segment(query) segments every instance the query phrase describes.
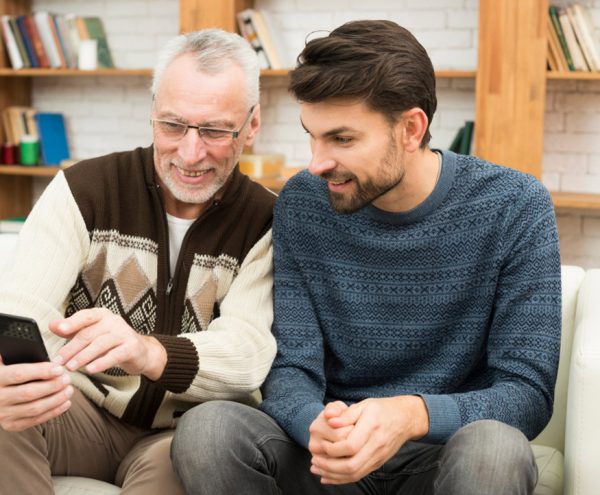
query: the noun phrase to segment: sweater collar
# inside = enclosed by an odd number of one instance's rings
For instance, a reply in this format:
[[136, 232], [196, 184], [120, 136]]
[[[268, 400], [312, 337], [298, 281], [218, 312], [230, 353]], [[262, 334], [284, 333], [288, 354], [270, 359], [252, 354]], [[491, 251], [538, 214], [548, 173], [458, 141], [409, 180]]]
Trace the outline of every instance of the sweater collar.
[[383, 211], [370, 204], [363, 209], [364, 213], [376, 221], [393, 224], [406, 224], [415, 222], [421, 220], [437, 208], [447, 196], [452, 186], [454, 180], [456, 168], [456, 154], [445, 150], [434, 149], [432, 150], [442, 155], [441, 168], [438, 180], [434, 189], [430, 195], [422, 202], [411, 210], [399, 213]]

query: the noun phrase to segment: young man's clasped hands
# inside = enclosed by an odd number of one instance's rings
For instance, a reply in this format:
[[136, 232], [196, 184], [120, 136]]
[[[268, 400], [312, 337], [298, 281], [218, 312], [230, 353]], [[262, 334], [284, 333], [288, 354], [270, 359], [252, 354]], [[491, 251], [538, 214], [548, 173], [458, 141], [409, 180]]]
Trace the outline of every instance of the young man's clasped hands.
[[349, 406], [340, 401], [329, 403], [310, 426], [309, 450], [312, 455], [311, 473], [321, 477], [321, 482], [325, 484], [342, 484], [357, 481], [381, 466], [398, 451], [406, 441], [420, 438], [428, 432], [428, 416], [424, 402], [417, 396], [400, 396], [388, 398], [368, 399]]

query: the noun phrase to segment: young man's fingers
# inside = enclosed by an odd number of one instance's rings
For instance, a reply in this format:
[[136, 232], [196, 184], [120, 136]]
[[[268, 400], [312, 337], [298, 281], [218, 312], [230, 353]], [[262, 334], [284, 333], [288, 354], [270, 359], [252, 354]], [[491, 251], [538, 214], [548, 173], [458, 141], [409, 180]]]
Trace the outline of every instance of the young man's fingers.
[[349, 407], [348, 406], [343, 410], [336, 416], [331, 416], [328, 420], [328, 424], [333, 428], [338, 428], [342, 427], [356, 424], [356, 423], [361, 415], [363, 407], [361, 403], [357, 403]]

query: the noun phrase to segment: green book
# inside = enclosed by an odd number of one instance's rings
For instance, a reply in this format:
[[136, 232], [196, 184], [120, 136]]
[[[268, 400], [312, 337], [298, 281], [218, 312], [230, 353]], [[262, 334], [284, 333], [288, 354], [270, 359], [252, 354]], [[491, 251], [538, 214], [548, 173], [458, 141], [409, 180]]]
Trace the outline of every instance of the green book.
[[15, 16], [11, 16], [8, 21], [20, 54], [24, 64], [24, 68], [30, 68], [32, 65], [27, 51], [20, 31], [17, 24]]
[[575, 71], [576, 69], [571, 56], [564, 33], [558, 17], [559, 12], [557, 6], [549, 6], [549, 12], [550, 18], [558, 37], [561, 48], [564, 54], [570, 71]]
[[89, 38], [97, 40], [97, 54], [98, 66], [104, 68], [115, 68], [110, 50], [108, 45], [107, 38], [102, 21], [99, 17], [84, 17], [83, 20], [88, 32]]
[[460, 144], [459, 149], [459, 153], [465, 155], [469, 155], [471, 151], [471, 145], [473, 133], [474, 125], [474, 121], [466, 121], [464, 126], [464, 130]]
[[465, 128], [463, 125], [457, 132], [450, 145], [449, 150], [454, 152], [457, 153], [459, 152], [460, 144], [461, 143]]

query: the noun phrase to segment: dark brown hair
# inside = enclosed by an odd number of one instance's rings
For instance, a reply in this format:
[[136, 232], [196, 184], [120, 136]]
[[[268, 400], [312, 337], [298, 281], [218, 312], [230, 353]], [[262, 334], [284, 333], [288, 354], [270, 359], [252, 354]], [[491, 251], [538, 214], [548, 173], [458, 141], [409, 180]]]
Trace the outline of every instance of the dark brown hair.
[[396, 122], [401, 112], [417, 107], [424, 111], [428, 119], [428, 126], [420, 147], [425, 147], [431, 139], [429, 127], [437, 105], [435, 89], [435, 76], [431, 60], [423, 47], [409, 31], [393, 22], [385, 20], [365, 20], [345, 23], [327, 36], [310, 40], [298, 57], [298, 65], [291, 73], [289, 90], [300, 102], [315, 103], [334, 98], [362, 99], [371, 109], [382, 113], [391, 124]]

